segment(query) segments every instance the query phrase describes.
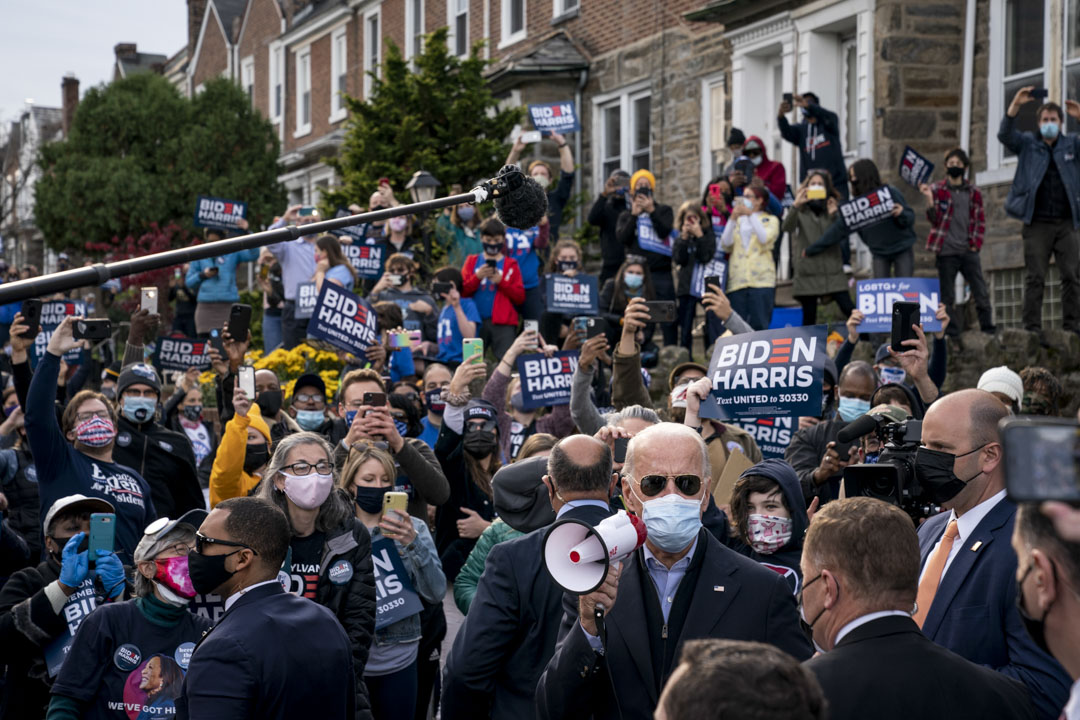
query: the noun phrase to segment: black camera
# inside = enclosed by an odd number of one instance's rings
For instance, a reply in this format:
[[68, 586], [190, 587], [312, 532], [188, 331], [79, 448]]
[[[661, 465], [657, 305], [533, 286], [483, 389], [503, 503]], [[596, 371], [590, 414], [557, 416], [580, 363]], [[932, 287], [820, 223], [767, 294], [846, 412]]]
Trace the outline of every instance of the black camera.
[[[866, 427], [857, 437], [873, 432], [883, 446], [877, 462], [848, 465], [843, 474], [846, 497], [868, 496], [896, 505], [906, 512], [916, 524], [921, 520], [940, 512], [941, 508], [930, 500], [918, 481], [915, 465], [915, 454], [921, 442], [921, 420], [910, 419], [902, 422], [891, 422], [882, 416], [866, 415], [865, 420], [873, 423], [873, 428]], [[858, 432], [856, 425], [861, 419], [847, 426]]]

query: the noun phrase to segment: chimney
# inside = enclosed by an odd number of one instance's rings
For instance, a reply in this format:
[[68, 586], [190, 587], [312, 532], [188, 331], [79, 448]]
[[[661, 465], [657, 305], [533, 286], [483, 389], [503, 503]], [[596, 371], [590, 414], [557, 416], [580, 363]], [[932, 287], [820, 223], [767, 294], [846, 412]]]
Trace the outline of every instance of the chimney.
[[62, 117], [63, 137], [68, 137], [79, 101], [79, 80], [75, 77], [73, 73], [68, 73], [62, 80]]
[[119, 43], [114, 46], [115, 56], [117, 60], [126, 59], [135, 59], [137, 56], [137, 44], [133, 43]]
[[187, 0], [188, 10], [188, 47], [189, 57], [193, 55], [195, 50], [207, 6], [207, 0]]

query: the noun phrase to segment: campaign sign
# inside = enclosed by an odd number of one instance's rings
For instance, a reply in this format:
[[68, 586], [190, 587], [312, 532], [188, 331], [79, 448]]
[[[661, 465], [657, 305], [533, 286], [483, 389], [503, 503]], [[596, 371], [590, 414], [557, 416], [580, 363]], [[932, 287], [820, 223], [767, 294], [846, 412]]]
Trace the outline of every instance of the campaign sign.
[[529, 104], [528, 109], [534, 128], [544, 133], [556, 132], [562, 134], [577, 132], [581, 130], [574, 103], [570, 101], [542, 104]]
[[911, 147], [906, 145], [900, 164], [899, 172], [901, 177], [908, 183], [917, 188], [929, 179], [934, 169], [934, 164], [930, 162]]
[[579, 274], [573, 277], [560, 274], [548, 274], [546, 281], [546, 290], [547, 308], [548, 312], [581, 315], [595, 315], [598, 311], [598, 279], [594, 276]]
[[183, 373], [192, 367], [202, 369], [207, 367], [211, 364], [208, 352], [210, 343], [204, 339], [181, 337], [160, 337], [153, 358], [153, 364], [162, 372], [170, 371]]
[[299, 283], [297, 289], [297, 295], [294, 313], [296, 319], [308, 319], [312, 316], [318, 296], [315, 282]]
[[884, 186], [877, 190], [843, 203], [839, 207], [840, 215], [851, 233], [870, 226], [889, 218], [896, 204], [888, 187]]
[[394, 542], [387, 537], [381, 537], [371, 543], [371, 554], [373, 562], [376, 597], [375, 629], [380, 630], [396, 622], [420, 613], [423, 608], [419, 597], [413, 587]]
[[[356, 225], [345, 227], [330, 231], [330, 233], [338, 237], [348, 237], [352, 238], [354, 242], [363, 242], [367, 235], [369, 223], [361, 223]], [[353, 214], [347, 208], [339, 208], [336, 213], [335, 218], [347, 217]]]
[[722, 337], [716, 341], [708, 376], [712, 381], [713, 389], [708, 402], [702, 404], [700, 416], [727, 421], [773, 416], [820, 416], [824, 363], [826, 356], [827, 325], [800, 326]]
[[353, 293], [332, 283], [326, 282], [323, 286], [317, 300], [315, 310], [308, 324], [308, 337], [324, 340], [339, 348], [357, 355], [363, 354], [365, 349], [378, 341], [377, 319], [374, 310], [366, 301]]
[[45, 647], [45, 655], [47, 670], [50, 677], [55, 678], [58, 674], [71, 648], [77, 629], [81, 623], [96, 607], [95, 590], [93, 584], [93, 577], [88, 576], [64, 604], [60, 614], [65, 624], [65, 629]]
[[350, 262], [360, 278], [377, 278], [381, 276], [386, 255], [386, 244], [357, 244], [343, 245], [341, 249]]
[[521, 383], [523, 409], [533, 409], [546, 406], [569, 404], [572, 380], [573, 375], [578, 365], [579, 350], [556, 351], [550, 358], [541, 353], [522, 355], [517, 358], [517, 367]]
[[857, 281], [857, 308], [864, 314], [864, 319], [858, 327], [860, 332], [891, 332], [893, 303], [898, 301], [905, 302], [918, 302], [920, 306], [920, 323], [924, 331], [931, 332], [941, 331], [941, 324], [936, 315], [940, 299], [940, 281], [936, 278], [886, 278]]
[[749, 433], [755, 440], [764, 458], [784, 459], [786, 449], [790, 443], [794, 433], [797, 429], [795, 418], [789, 417], [771, 417], [747, 418], [730, 423]]
[[691, 281], [691, 295], [699, 299], [703, 297], [705, 290], [704, 281], [706, 277], [718, 276], [720, 280], [721, 290], [726, 291], [727, 274], [728, 264], [722, 257], [722, 253], [718, 251], [714, 259], [705, 264], [695, 263], [692, 270]]
[[247, 203], [199, 195], [194, 220], [194, 226], [199, 227], [217, 228], [227, 230], [242, 230], [238, 221], [247, 216]]
[[670, 236], [662, 240], [657, 235], [650, 216], [644, 212], [638, 216], [637, 227], [638, 244], [641, 250], [652, 252], [672, 257], [672, 250], [673, 240], [677, 237], [677, 233], [673, 231]]
[[[66, 300], [45, 302], [42, 305], [40, 325], [42, 330], [36, 337], [33, 349], [30, 359], [33, 366], [44, 356], [48, 343], [57, 327], [62, 323], [65, 317], [75, 315], [82, 317], [86, 316], [85, 302]], [[67, 351], [62, 358], [69, 365], [81, 363], [82, 347]]]

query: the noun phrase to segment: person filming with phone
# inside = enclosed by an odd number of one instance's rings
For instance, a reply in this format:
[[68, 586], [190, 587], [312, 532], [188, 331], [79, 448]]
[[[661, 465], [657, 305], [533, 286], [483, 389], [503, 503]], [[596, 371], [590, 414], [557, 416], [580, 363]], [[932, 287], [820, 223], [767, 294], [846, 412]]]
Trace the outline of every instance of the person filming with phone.
[[[284, 241], [267, 246], [267, 250], [278, 260], [282, 269], [282, 282], [284, 289], [284, 302], [282, 308], [283, 349], [289, 350], [303, 342], [306, 336], [308, 320], [296, 318], [295, 313], [299, 286], [310, 281], [316, 270], [316, 254], [314, 246], [318, 238], [316, 234], [302, 236], [294, 240]], [[267, 229], [272, 230], [294, 224], [301, 226], [319, 221], [317, 210], [310, 206], [295, 205], [288, 208], [282, 217]]]
[[[200, 337], [206, 337], [214, 328], [221, 328], [228, 318], [231, 305], [240, 301], [236, 276], [238, 264], [245, 262], [254, 262], [259, 259], [260, 249], [254, 248], [191, 262], [185, 278], [187, 289], [197, 293], [197, 303], [195, 311], [195, 329]], [[206, 235], [207, 243], [225, 239], [227, 233], [217, 229], [208, 229]], [[246, 233], [247, 221], [241, 218], [240, 223]]]
[[461, 295], [474, 299], [483, 321], [480, 331], [485, 347], [491, 347], [496, 357], [502, 357], [513, 342], [518, 322], [518, 307], [525, 301], [525, 292], [521, 270], [514, 258], [505, 256], [506, 242], [506, 226], [496, 218], [490, 218], [479, 227], [484, 250], [481, 255], [469, 255], [462, 270], [463, 280]]
[[[1027, 86], [1019, 89], [1011, 102], [1001, 123], [997, 137], [1006, 148], [1018, 156], [1015, 175], [1005, 204], [1006, 214], [1023, 222], [1022, 236], [1026, 271], [1022, 317], [1025, 329], [1041, 333], [1044, 286], [1052, 255], [1061, 277], [1061, 300], [1064, 330], [1080, 332], [1080, 199], [1080, 136], [1066, 133], [1066, 115], [1059, 104], [1047, 100], [1047, 90]], [[1017, 118], [1023, 107], [1037, 99], [1042, 102], [1033, 115], [1039, 133], [1017, 129]], [[1064, 103], [1069, 117], [1080, 121], [1080, 102], [1068, 100]]]

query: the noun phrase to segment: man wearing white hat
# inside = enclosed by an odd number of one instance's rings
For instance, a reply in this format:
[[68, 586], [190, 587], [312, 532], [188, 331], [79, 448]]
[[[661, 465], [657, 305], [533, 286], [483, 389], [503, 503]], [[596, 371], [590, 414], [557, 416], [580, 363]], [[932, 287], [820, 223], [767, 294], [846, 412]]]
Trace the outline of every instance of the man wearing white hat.
[[998, 366], [985, 371], [980, 378], [977, 385], [977, 389], [989, 392], [999, 399], [1004, 404], [1009, 407], [1014, 415], [1019, 413], [1023, 395], [1023, 382], [1018, 373], [1014, 372], [1006, 366]]

